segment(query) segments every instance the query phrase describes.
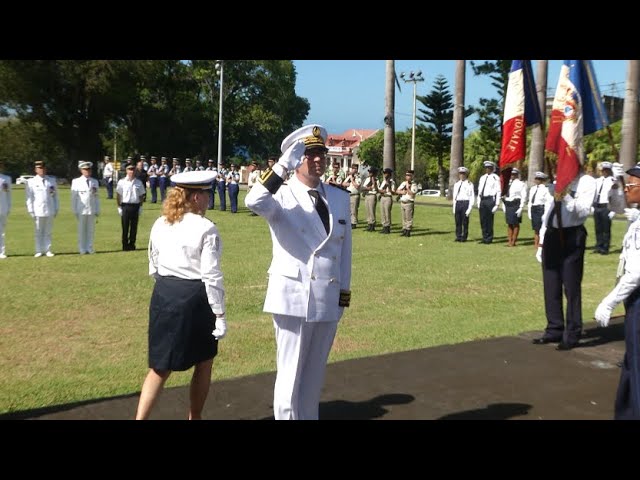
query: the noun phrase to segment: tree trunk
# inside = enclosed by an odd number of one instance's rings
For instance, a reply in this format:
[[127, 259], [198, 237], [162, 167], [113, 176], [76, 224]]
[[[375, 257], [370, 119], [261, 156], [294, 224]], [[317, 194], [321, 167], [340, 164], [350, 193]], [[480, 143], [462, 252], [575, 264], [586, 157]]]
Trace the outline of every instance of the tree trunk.
[[546, 96], [548, 73], [548, 60], [537, 60], [536, 88], [538, 101], [540, 109], [541, 123], [532, 127], [531, 145], [528, 169], [528, 179], [527, 183], [529, 188], [533, 185], [536, 171], [544, 171], [544, 152], [546, 125]]
[[[466, 64], [464, 60], [456, 60], [455, 85], [455, 92], [452, 131], [451, 151], [449, 177], [449, 191], [447, 198], [451, 200], [453, 193], [453, 186], [458, 178], [457, 169], [464, 164], [463, 154], [464, 150], [464, 137], [465, 83]], [[441, 181], [441, 185], [444, 185], [444, 181]]]
[[383, 161], [383, 168], [391, 168], [395, 173], [395, 123], [394, 119], [395, 101], [395, 60], [386, 60], [386, 67], [385, 101], [384, 134]]
[[623, 117], [621, 131], [621, 136], [620, 163], [622, 163], [625, 171], [637, 164], [638, 136], [638, 123], [639, 119], [638, 114], [638, 100], [640, 77], [640, 60], [628, 60], [628, 66], [626, 88], [626, 94], [623, 107]]

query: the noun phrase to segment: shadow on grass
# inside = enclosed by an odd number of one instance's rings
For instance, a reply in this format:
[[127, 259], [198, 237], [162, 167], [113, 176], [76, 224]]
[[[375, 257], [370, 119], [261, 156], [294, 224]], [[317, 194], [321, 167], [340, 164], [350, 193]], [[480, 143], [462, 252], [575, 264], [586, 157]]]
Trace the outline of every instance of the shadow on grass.
[[[397, 393], [380, 395], [370, 400], [359, 402], [353, 402], [341, 400], [325, 402], [321, 402], [319, 408], [319, 420], [368, 420], [382, 417], [390, 411], [383, 406], [394, 405], [407, 404], [415, 400], [414, 396], [407, 394], [402, 394]], [[260, 419], [263, 420], [274, 420], [273, 416]]]
[[136, 393], [105, 398], [94, 399], [47, 407], [0, 414], [0, 421], [5, 420], [23, 420], [32, 419], [49, 414], [71, 410], [78, 407], [103, 402], [106, 400], [113, 400], [137, 397], [141, 394], [137, 391]]
[[532, 406], [528, 404], [518, 403], [497, 403], [488, 405], [484, 408], [463, 411], [446, 415], [438, 418], [438, 420], [504, 420], [513, 417], [527, 415]]

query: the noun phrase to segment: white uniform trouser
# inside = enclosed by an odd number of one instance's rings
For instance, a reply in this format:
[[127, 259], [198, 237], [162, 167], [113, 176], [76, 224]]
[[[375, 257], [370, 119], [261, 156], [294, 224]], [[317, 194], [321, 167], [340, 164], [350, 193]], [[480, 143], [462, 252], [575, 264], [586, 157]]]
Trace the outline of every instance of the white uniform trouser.
[[92, 253], [94, 250], [93, 244], [95, 231], [96, 215], [81, 215], [78, 216], [78, 249], [80, 253]]
[[274, 314], [273, 317], [277, 347], [277, 373], [274, 391], [274, 416], [276, 420], [318, 420], [320, 398], [324, 382], [327, 361], [337, 330], [338, 322], [306, 322], [304, 318]]
[[36, 216], [35, 219], [35, 249], [36, 253], [45, 253], [51, 250], [52, 236], [53, 216], [42, 217]]
[[6, 225], [7, 217], [6, 215], [0, 215], [0, 254], [4, 255], [5, 253], [5, 229]]

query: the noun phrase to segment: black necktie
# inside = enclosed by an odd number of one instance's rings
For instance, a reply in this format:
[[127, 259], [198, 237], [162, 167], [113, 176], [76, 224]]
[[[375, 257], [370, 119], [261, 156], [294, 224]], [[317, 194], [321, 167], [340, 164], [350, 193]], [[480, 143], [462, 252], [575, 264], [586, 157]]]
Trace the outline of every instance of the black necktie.
[[540, 186], [536, 186], [536, 188], [534, 192], [533, 196], [531, 200], [531, 204], [533, 207], [537, 193], [537, 191], [539, 187]]
[[315, 206], [318, 213], [322, 221], [325, 228], [327, 235], [330, 231], [329, 218], [329, 213], [327, 207], [322, 199], [321, 199], [317, 190], [311, 189], [308, 194], [315, 199]]

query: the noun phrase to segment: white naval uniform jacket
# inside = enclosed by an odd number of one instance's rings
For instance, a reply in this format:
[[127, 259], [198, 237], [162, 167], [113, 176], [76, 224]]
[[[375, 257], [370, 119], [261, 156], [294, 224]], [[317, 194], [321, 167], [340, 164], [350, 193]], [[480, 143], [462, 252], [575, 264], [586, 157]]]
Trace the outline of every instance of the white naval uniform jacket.
[[98, 194], [99, 184], [97, 180], [91, 177], [88, 177], [89, 183], [87, 181], [87, 177], [81, 176], [72, 180], [71, 189], [71, 196], [72, 212], [76, 215], [100, 215], [100, 206]]
[[345, 307], [339, 307], [340, 290], [350, 290], [352, 253], [352, 239], [349, 194], [338, 187], [320, 183], [316, 188], [319, 192], [323, 189], [327, 200], [330, 217], [330, 232], [328, 236], [307, 188], [295, 175], [273, 195], [258, 181], [246, 196], [245, 203], [248, 208], [268, 221], [271, 234], [273, 258], [268, 270], [269, 280], [263, 312], [299, 317], [309, 322], [338, 322]]
[[46, 175], [42, 177], [37, 175], [27, 181], [25, 190], [26, 196], [26, 204], [28, 213], [37, 217], [57, 216], [59, 205], [58, 193], [55, 178]]

